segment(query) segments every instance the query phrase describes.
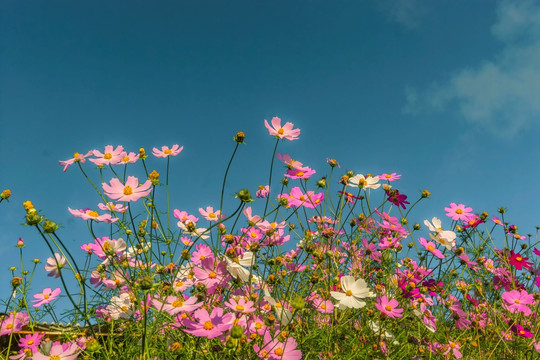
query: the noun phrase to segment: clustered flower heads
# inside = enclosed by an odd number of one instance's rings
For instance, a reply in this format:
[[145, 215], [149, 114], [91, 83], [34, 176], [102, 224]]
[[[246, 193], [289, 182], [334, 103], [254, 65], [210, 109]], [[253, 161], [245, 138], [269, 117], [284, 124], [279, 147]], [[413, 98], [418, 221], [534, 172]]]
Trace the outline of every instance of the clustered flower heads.
[[[29, 200], [24, 203], [27, 224], [35, 227], [53, 252], [43, 260], [33, 259], [36, 270], [45, 270], [56, 286], [32, 283], [32, 272], [12, 267], [12, 289], [4, 314], [0, 314], [0, 342], [1, 357], [18, 360], [129, 359], [252, 359], [279, 360], [357, 358], [428, 359], [473, 359], [526, 358], [540, 354], [538, 307], [540, 303], [539, 251], [535, 239], [526, 237], [504, 219], [483, 212], [475, 214], [470, 206], [452, 203], [444, 209], [447, 217], [413, 220], [411, 209], [430, 195], [429, 191], [406, 195], [399, 185], [402, 174], [378, 171], [379, 175], [343, 170], [338, 160], [327, 158], [325, 176], [317, 178], [319, 172], [288, 155], [275, 152], [281, 162], [280, 185], [270, 176], [266, 185], [238, 190], [234, 198], [222, 198], [193, 210], [178, 207], [182, 199], [169, 199], [169, 169], [183, 149], [180, 145], [153, 147], [152, 155], [166, 170], [152, 170], [144, 147], [130, 153], [121, 146], [106, 145], [103, 151], [91, 150], [59, 162], [65, 172], [71, 165], [98, 167], [99, 181], [90, 180], [99, 193], [98, 202], [82, 209], [67, 208], [71, 215], [87, 222], [91, 235], [77, 245], [78, 253], [68, 249], [69, 243], [61, 239], [63, 229], [40, 213]], [[277, 144], [298, 139], [300, 130], [276, 117], [264, 125]], [[45, 327], [37, 322], [48, 317], [80, 325]], [[74, 307], [63, 317], [55, 308], [64, 301]], [[246, 134], [237, 131], [234, 144], [245, 144]], [[31, 241], [17, 241], [18, 251], [23, 252]], [[7, 190], [2, 193], [3, 200], [10, 196]], [[168, 210], [159, 209], [164, 202]]]

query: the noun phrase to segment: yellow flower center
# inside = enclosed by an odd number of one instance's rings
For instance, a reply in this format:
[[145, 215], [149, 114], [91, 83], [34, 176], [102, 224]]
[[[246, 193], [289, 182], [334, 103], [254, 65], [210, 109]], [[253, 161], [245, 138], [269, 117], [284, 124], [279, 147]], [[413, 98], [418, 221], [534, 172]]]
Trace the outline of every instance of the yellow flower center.
[[386, 174], [385, 176], [387, 179], [391, 178], [391, 175], [390, 174]]
[[176, 282], [176, 286], [179, 287], [181, 287], [185, 284], [181, 281], [177, 281], [179, 282]]
[[61, 360], [61, 357], [58, 355], [54, 355], [50, 357], [49, 356], [49, 360]]
[[462, 214], [463, 212], [463, 210], [461, 209], [456, 209], [455, 213], [456, 212], [458, 214]]
[[204, 329], [206, 330], [210, 330], [214, 328], [212, 327], [214, 327], [212, 322], [208, 320], [208, 322], [207, 320], [204, 324]]
[[178, 299], [174, 301], [171, 305], [176, 308], [179, 308], [183, 306], [184, 301], [179, 299]]
[[31, 339], [27, 341], [28, 346], [29, 345], [32, 345], [34, 342], [35, 341]]
[[519, 262], [522, 261], [522, 257], [520, 256], [518, 256], [514, 259]]
[[299, 198], [299, 200], [304, 201], [305, 199], [304, 195], [300, 195]]
[[361, 185], [363, 187], [369, 184], [368, 183], [365, 179], [360, 179], [359, 181], [359, 185]]
[[208, 217], [212, 218], [216, 218], [216, 214], [212, 212], [208, 214]]
[[111, 245], [109, 241], [105, 241], [102, 246], [103, 250], [105, 251], [109, 251], [111, 249]]
[[126, 156], [122, 158], [123, 163], [124, 162], [127, 162], [131, 159], [127, 156]]
[[258, 330], [260, 330], [262, 328], [262, 324], [259, 322], [258, 322], [255, 324], [255, 328]]
[[108, 153], [105, 153], [103, 157], [103, 158], [108, 160], [112, 158], [112, 154]]
[[514, 303], [519, 304], [520, 304], [520, 300], [519, 299], [515, 299], [514, 302]]
[[387, 311], [392, 311], [392, 309], [393, 309], [391, 305], [386, 305], [385, 308]]
[[236, 304], [236, 310], [241, 311], [245, 310], [244, 309], [244, 306], [240, 305], [239, 303], [237, 306]]
[[252, 238], [257, 238], [258, 234], [255, 232], [251, 232], [250, 235]]
[[125, 195], [129, 195], [133, 194], [133, 191], [131, 187], [129, 186], [125, 186], [124, 191], [123, 189], [123, 194]]
[[347, 290], [346, 292], [346, 296], [352, 296], [352, 291], [351, 290]]
[[434, 251], [434, 249], [433, 245], [430, 245], [426, 248], [430, 251]]
[[50, 295], [48, 294], [43, 294], [44, 299], [49, 299], [50, 297]]
[[166, 149], [165, 151], [164, 149], [164, 154], [167, 154], [168, 155], [172, 153], [172, 150], [170, 149]]
[[277, 133], [280, 135], [283, 135], [284, 134], [284, 130], [285, 129], [282, 128], [278, 129]]
[[8, 323], [6, 326], [7, 329], [12, 329], [13, 325], [12, 323]]
[[300, 177], [304, 176], [305, 173], [301, 171], [300, 171], [296, 173], [296, 176]]
[[100, 215], [95, 211], [90, 211], [89, 210], [88, 215], [92, 217], [96, 217], [96, 218]]
[[278, 356], [282, 356], [283, 354], [283, 349], [281, 347], [277, 347], [274, 352], [276, 352], [274, 353]]
[[208, 278], [214, 279], [218, 276], [217, 275], [216, 273], [212, 271], [213, 272], [210, 272], [208, 276], [210, 277]]
[[327, 308], [327, 307], [325, 303], [323, 303], [319, 306], [324, 310]]

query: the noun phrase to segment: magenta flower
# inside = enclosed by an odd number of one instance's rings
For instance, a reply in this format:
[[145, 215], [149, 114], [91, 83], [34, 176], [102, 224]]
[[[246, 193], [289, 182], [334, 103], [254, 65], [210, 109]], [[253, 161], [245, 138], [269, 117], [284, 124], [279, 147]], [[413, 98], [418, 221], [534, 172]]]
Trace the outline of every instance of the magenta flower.
[[523, 267], [529, 270], [533, 268], [529, 265], [532, 265], [532, 263], [527, 261], [526, 260], [530, 259], [527, 257], [525, 257], [518, 253], [517, 254], [512, 251], [511, 252], [509, 259], [509, 264], [514, 266], [517, 270], [522, 270]]
[[534, 297], [525, 290], [512, 290], [502, 293], [501, 297], [504, 301], [503, 305], [506, 309], [512, 313], [518, 312], [522, 313], [526, 316], [531, 315], [532, 311], [527, 305], [534, 304]]
[[92, 154], [97, 157], [94, 159], [88, 159], [92, 162], [97, 165], [112, 165], [117, 164], [121, 161], [122, 157], [123, 150], [123, 146], [118, 146], [114, 150], [112, 145], [107, 145], [102, 153], [97, 150], [92, 150]]
[[32, 334], [28, 334], [24, 337], [19, 340], [19, 347], [22, 349], [28, 349], [32, 351], [34, 353], [38, 351], [38, 346], [40, 345], [43, 335], [37, 332], [36, 332]]
[[451, 203], [449, 208], [445, 206], [445, 211], [447, 212], [447, 216], [452, 218], [452, 220], [457, 220], [468, 221], [471, 219], [473, 219], [475, 215], [472, 212], [473, 209], [470, 207], [464, 207], [466, 206], [462, 204], [456, 205], [455, 203]]
[[400, 179], [402, 175], [400, 174], [396, 174], [395, 172], [390, 174], [384, 173], [380, 175], [376, 175], [382, 180], [385, 180], [389, 182], [395, 181]]
[[106, 195], [110, 198], [120, 201], [136, 201], [142, 197], [147, 196], [152, 190], [152, 184], [150, 180], [148, 180], [143, 184], [139, 186], [138, 178], [132, 176], [128, 176], [128, 178], [124, 186], [119, 179], [115, 178], [111, 179], [110, 185], [106, 183], [102, 183], [102, 186]]
[[271, 121], [272, 125], [271, 127], [265, 118], [265, 126], [268, 130], [270, 135], [275, 136], [280, 139], [294, 140], [298, 139], [300, 133], [300, 129], [293, 129], [293, 124], [287, 121], [281, 128], [281, 119], [277, 117], [273, 117]]
[[303, 168], [292, 169], [288, 169], [286, 173], [286, 174], [283, 175], [292, 179], [307, 179], [317, 172], [316, 171], [308, 167], [301, 167]]
[[511, 330], [519, 336], [524, 337], [531, 338], [534, 336], [532, 332], [531, 333], [529, 328], [525, 328], [521, 325], [520, 324], [516, 324], [512, 326]]
[[38, 293], [33, 296], [36, 300], [32, 300], [33, 303], [34, 301], [33, 307], [38, 307], [42, 305], [47, 304], [54, 300], [58, 297], [61, 292], [61, 288], [56, 288], [55, 290], [51, 290], [51, 288], [45, 288], [42, 293]]
[[162, 146], [160, 150], [156, 148], [153, 148], [153, 155], [159, 158], [165, 158], [169, 156], [175, 156], [179, 154], [183, 149], [183, 145], [181, 148], [178, 144], [174, 144], [172, 148], [170, 148], [167, 146]]
[[[388, 195], [388, 200], [399, 207], [400, 206], [404, 209], [406, 208], [405, 204], [410, 204], [410, 202], [406, 201], [407, 197], [406, 195], [402, 194], [400, 194], [398, 190], [394, 190], [390, 191], [386, 191], [387, 197]], [[395, 192], [392, 196], [392, 191], [396, 191]]]
[[393, 318], [402, 317], [402, 312], [405, 310], [397, 308], [399, 305], [398, 301], [394, 299], [390, 300], [385, 296], [383, 296], [378, 298], [377, 299], [375, 306], [384, 314], [388, 316]]
[[445, 257], [440, 250], [439, 250], [435, 247], [435, 243], [431, 242], [428, 242], [425, 238], [421, 237], [417, 240], [419, 240], [420, 244], [435, 256], [441, 259], [442, 259]]
[[210, 339], [221, 336], [226, 331], [227, 331], [233, 327], [234, 314], [230, 313], [223, 316], [223, 308], [215, 307], [209, 315], [207, 310], [203, 308], [194, 311], [193, 318], [198, 321], [193, 321], [189, 319], [185, 319], [183, 323], [186, 328], [184, 331], [195, 336], [204, 337]]

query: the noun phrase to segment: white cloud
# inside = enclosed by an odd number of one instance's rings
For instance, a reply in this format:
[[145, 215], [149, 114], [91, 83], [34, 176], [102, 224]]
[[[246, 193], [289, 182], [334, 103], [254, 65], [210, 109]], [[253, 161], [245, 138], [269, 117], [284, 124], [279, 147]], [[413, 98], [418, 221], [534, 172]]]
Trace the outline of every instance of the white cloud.
[[497, 135], [514, 136], [532, 124], [540, 122], [540, 102], [538, 98], [540, 91], [540, 6], [530, 1], [523, 2], [502, 2], [498, 8], [498, 21], [492, 28], [492, 34], [498, 39], [504, 42], [504, 48], [495, 58], [472, 67], [456, 71], [446, 83], [436, 84], [426, 91], [419, 93], [410, 88], [406, 89], [407, 104], [404, 109], [405, 112], [415, 113], [423, 109], [441, 110], [450, 104], [455, 104], [465, 120]]
[[390, 20], [398, 23], [408, 28], [415, 28], [419, 26], [421, 20], [426, 14], [426, 4], [422, 3], [418, 0], [377, 0], [376, 3], [377, 7], [387, 15]]

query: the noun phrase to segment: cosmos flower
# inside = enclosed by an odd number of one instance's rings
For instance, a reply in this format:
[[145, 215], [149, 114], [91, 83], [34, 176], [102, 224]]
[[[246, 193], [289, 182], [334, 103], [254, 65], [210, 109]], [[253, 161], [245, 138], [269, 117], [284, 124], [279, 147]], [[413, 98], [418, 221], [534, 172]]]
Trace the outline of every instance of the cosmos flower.
[[421, 236], [418, 240], [423, 247], [430, 252], [435, 256], [440, 259], [442, 259], [445, 257], [442, 253], [441, 251], [436, 248], [434, 243], [426, 241], [426, 239], [422, 237]]
[[472, 207], [467, 207], [466, 208], [464, 204], [455, 205], [457, 204], [451, 202], [450, 207], [445, 207], [446, 215], [454, 220], [468, 221], [474, 218], [475, 215], [472, 212]]
[[65, 161], [59, 161], [60, 165], [64, 166], [63, 172], [64, 171], [65, 173], [69, 166], [70, 166], [76, 162], [86, 163], [86, 157], [92, 154], [92, 151], [89, 151], [89, 152], [85, 154], [81, 154], [77, 152], [74, 153], [73, 158], [69, 159]]
[[102, 183], [102, 186], [106, 195], [110, 198], [120, 201], [136, 201], [143, 197], [147, 196], [152, 190], [152, 184], [150, 180], [147, 180], [144, 184], [140, 185], [137, 177], [129, 176], [125, 184], [122, 184], [119, 179], [115, 178], [111, 179], [110, 185], [106, 183]]
[[344, 291], [342, 292], [331, 291], [330, 293], [333, 298], [339, 301], [339, 309], [352, 308], [356, 309], [364, 307], [367, 304], [361, 299], [368, 297], [375, 297], [375, 294], [369, 290], [365, 281], [361, 278], [357, 280], [352, 276], [344, 276], [340, 278], [341, 289]]
[[66, 261], [65, 257], [58, 253], [54, 253], [55, 257], [49, 257], [45, 266], [45, 270], [49, 272], [48, 276], [52, 277], [53, 276], [56, 278], [60, 277], [60, 273], [62, 268], [66, 265], [67, 261]]
[[178, 144], [174, 144], [172, 148], [170, 148], [167, 146], [162, 146], [160, 150], [156, 148], [153, 148], [153, 155], [159, 158], [165, 158], [169, 156], [175, 156], [179, 154], [183, 149], [183, 145], [181, 148]]
[[300, 129], [293, 129], [293, 124], [287, 121], [281, 128], [281, 119], [278, 117], [273, 117], [271, 121], [272, 125], [271, 127], [265, 119], [265, 126], [268, 130], [270, 135], [274, 136], [280, 139], [294, 140], [298, 139], [300, 133]]
[[402, 312], [405, 310], [397, 308], [400, 305], [396, 299], [389, 300], [387, 296], [383, 296], [378, 298], [375, 304], [375, 305], [382, 313], [392, 318], [402, 317]]
[[350, 186], [357, 187], [364, 189], [376, 189], [378, 188], [382, 185], [378, 183], [379, 181], [379, 177], [375, 176], [376, 177], [369, 176], [365, 177], [361, 174], [357, 174], [349, 179], [348, 185]]
[[124, 152], [123, 146], [118, 145], [115, 149], [110, 145], [106, 145], [103, 153], [97, 150], [92, 150], [92, 154], [97, 158], [93, 159], [88, 159], [92, 162], [97, 165], [112, 165], [117, 164], [121, 161], [123, 150]]
[[37, 300], [32, 300], [33, 303], [34, 301], [33, 307], [38, 307], [42, 305], [47, 304], [54, 300], [58, 297], [61, 292], [61, 288], [56, 288], [55, 290], [51, 290], [51, 288], [45, 288], [42, 293], [39, 293], [32, 296]]
[[210, 315], [207, 310], [203, 308], [199, 309], [194, 312], [193, 317], [196, 321], [193, 321], [189, 319], [185, 319], [183, 323], [186, 328], [184, 331], [198, 337], [205, 337], [209, 339], [221, 336], [226, 331], [232, 328], [233, 324], [234, 314], [230, 313], [223, 315], [223, 308], [214, 307]]

